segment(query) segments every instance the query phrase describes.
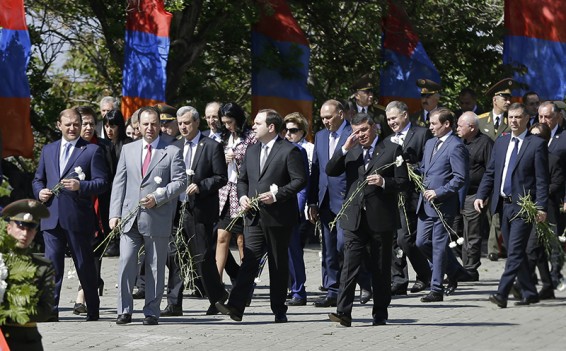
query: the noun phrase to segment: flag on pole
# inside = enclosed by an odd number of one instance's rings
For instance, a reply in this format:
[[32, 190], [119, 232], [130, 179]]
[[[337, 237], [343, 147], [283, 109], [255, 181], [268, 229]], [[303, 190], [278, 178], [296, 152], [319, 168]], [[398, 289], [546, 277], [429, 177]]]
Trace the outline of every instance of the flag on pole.
[[2, 113], [0, 113], [0, 130], [2, 134], [0, 138], [3, 143], [3, 150], [2, 157], [17, 156], [32, 158], [34, 142], [32, 132], [30, 118], [30, 89], [26, 72], [30, 57], [31, 43], [25, 20], [24, 0], [1, 0], [0, 5], [0, 106], [2, 106]]
[[262, 11], [259, 22], [252, 27], [252, 115], [256, 114], [258, 110], [268, 108], [277, 110], [282, 117], [293, 112], [299, 112], [303, 114], [312, 126], [312, 108], [313, 98], [307, 87], [307, 81], [309, 69], [310, 50], [308, 41], [304, 33], [294, 18], [288, 5], [285, 0], [268, 0], [273, 11]]
[[383, 30], [382, 43], [382, 59], [385, 65], [381, 70], [380, 79], [380, 103], [385, 106], [390, 102], [396, 100], [405, 102], [412, 113], [421, 108], [420, 91], [416, 84], [418, 79], [427, 79], [440, 83], [440, 76], [434, 65], [428, 56], [417, 34], [414, 30], [404, 9], [389, 0], [388, 13], [382, 23]]
[[122, 102], [122, 113], [127, 119], [139, 108], [143, 106], [154, 105], [165, 102], [166, 70], [170, 43], [169, 36], [169, 31], [172, 15], [165, 10], [163, 0], [143, 0], [135, 1], [129, 0], [125, 40], [125, 57], [123, 71]]
[[[515, 80], [528, 86], [530, 90], [536, 91], [543, 100], [563, 100], [566, 95], [566, 16], [564, 0], [506, 0], [505, 5], [505, 27], [507, 32], [504, 41], [503, 62], [519, 70], [513, 74]], [[525, 90], [514, 90], [513, 95], [520, 96], [526, 92]]]

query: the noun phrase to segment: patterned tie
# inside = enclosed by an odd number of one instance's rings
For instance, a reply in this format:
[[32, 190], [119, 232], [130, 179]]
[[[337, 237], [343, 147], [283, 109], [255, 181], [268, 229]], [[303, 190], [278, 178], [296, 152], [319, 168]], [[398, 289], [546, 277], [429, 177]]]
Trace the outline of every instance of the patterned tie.
[[187, 170], [191, 169], [192, 165], [192, 148], [193, 142], [191, 141], [189, 141], [184, 144], [188, 146], [187, 152], [185, 156], [185, 162], [186, 168]]
[[441, 139], [438, 139], [435, 144], [431, 158], [431, 160], [438, 151], [441, 146], [443, 142]]
[[260, 161], [260, 173], [263, 172], [268, 156], [268, 151], [269, 147], [266, 145], [265, 144], [262, 148], [262, 153]]
[[515, 144], [512, 151], [508, 162], [503, 189], [503, 193], [507, 196], [512, 196], [512, 174], [515, 167], [517, 161], [519, 142], [518, 138], [513, 137], [511, 140]]
[[60, 176], [62, 176], [65, 168], [69, 159], [71, 153], [70, 151], [72, 144], [68, 142], [67, 142], [64, 147], [63, 153], [61, 154], [60, 161]]
[[372, 149], [370, 146], [368, 149], [364, 148], [364, 153], [365, 151], [364, 158], [364, 163], [366, 170], [368, 166], [368, 165], [372, 158]]
[[146, 145], [147, 151], [143, 164], [142, 169], [142, 177], [145, 177], [146, 174], [150, 164], [151, 160], [152, 153], [152, 149], [151, 144]]

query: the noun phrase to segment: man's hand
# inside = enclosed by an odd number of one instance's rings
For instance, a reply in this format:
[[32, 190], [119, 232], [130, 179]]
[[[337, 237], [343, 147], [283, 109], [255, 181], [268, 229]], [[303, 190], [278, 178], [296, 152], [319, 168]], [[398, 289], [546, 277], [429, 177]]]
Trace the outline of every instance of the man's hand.
[[314, 205], [315, 206], [309, 206], [308, 211], [308, 218], [311, 223], [315, 224], [319, 219], [319, 217], [318, 206]]
[[250, 199], [246, 196], [245, 195], [241, 197], [239, 203], [240, 201], [240, 207], [241, 205], [242, 209], [247, 211], [248, 210], [251, 208], [251, 204]]
[[61, 182], [63, 185], [65, 189], [72, 191], [78, 191], [80, 187], [80, 183], [79, 180], [75, 179], [70, 179], [64, 178], [66, 179], [62, 179]]
[[53, 194], [51, 190], [47, 188], [43, 188], [45, 189], [40, 190], [39, 195], [39, 200], [42, 202], [47, 202]]
[[368, 180], [368, 184], [370, 185], [383, 186], [384, 180], [382, 176], [377, 174], [371, 174], [373, 175], [369, 175], [366, 179]]
[[481, 199], [476, 199], [474, 202], [474, 209], [479, 213], [483, 212], [482, 211], [482, 210], [486, 204], [487, 201], [485, 201]]
[[120, 218], [114, 217], [116, 218], [111, 218], [109, 221], [109, 227], [112, 231], [119, 223], [120, 221]]
[[436, 197], [436, 192], [433, 190], [426, 190], [423, 194], [423, 196], [427, 201], [432, 202]]
[[198, 194], [200, 192], [199, 187], [194, 183], [192, 183], [187, 187], [186, 192], [187, 195], [191, 195]]
[[547, 217], [547, 213], [543, 211], [538, 211], [537, 213], [536, 220], [539, 224], [540, 223], [545, 221]]
[[343, 146], [344, 150], [348, 151], [359, 143], [358, 136], [356, 133], [351, 133], [346, 140]]
[[273, 196], [271, 192], [266, 192], [259, 195], [259, 200], [263, 203], [267, 204], [271, 204], [275, 202]]
[[140, 201], [140, 205], [145, 208], [150, 209], [156, 206], [156, 202], [155, 198], [152, 194], [148, 194], [148, 195], [141, 199]]

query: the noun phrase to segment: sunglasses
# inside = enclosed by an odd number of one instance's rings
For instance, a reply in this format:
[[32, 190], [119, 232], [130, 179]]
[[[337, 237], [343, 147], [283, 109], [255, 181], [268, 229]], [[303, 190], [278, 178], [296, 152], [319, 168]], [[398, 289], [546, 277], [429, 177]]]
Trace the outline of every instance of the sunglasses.
[[300, 129], [298, 128], [288, 128], [287, 131], [292, 134], [298, 133]]
[[39, 225], [39, 224], [27, 222], [18, 221], [14, 221], [15, 224], [19, 227], [25, 228], [28, 229], [37, 229]]

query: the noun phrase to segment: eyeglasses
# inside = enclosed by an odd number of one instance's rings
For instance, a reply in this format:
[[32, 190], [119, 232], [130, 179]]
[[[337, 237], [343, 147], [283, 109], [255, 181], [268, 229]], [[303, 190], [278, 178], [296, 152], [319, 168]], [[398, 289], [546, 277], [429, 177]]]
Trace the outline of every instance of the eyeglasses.
[[39, 225], [39, 224], [29, 222], [15, 221], [13, 222], [19, 227], [21, 227], [27, 229], [32, 229], [30, 230], [37, 229]]
[[295, 134], [299, 132], [301, 130], [298, 128], [288, 128], [287, 131], [292, 134]]

